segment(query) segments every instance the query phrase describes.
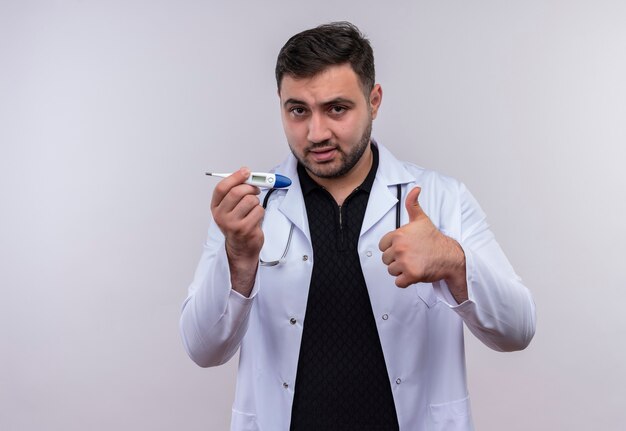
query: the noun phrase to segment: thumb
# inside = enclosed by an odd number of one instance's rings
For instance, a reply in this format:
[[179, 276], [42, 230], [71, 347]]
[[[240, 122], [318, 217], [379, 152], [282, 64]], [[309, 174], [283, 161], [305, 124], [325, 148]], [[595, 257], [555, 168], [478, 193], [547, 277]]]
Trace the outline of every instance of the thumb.
[[419, 203], [418, 198], [421, 191], [421, 187], [414, 187], [408, 194], [405, 201], [405, 206], [408, 213], [409, 221], [414, 221], [416, 218], [424, 213]]

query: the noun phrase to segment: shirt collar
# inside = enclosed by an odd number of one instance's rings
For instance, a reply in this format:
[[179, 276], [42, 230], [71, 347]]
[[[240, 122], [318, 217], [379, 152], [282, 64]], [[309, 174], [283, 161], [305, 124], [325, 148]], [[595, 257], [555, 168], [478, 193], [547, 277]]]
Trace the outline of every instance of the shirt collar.
[[[324, 188], [312, 179], [302, 164], [298, 162], [297, 167], [297, 171], [302, 191], [303, 196], [306, 196], [314, 190]], [[372, 165], [368, 174], [361, 185], [357, 188], [368, 193], [370, 192], [375, 178], [379, 163], [379, 155], [377, 146], [370, 142], [373, 158]]]

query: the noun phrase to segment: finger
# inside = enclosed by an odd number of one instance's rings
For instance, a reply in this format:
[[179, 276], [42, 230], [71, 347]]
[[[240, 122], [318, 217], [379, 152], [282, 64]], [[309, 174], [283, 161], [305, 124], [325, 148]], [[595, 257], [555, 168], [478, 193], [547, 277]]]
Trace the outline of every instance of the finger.
[[227, 194], [236, 186], [242, 184], [250, 177], [250, 171], [247, 167], [243, 167], [218, 183], [215, 188], [212, 196], [211, 207], [214, 208], [218, 206], [222, 201]]
[[399, 276], [403, 273], [402, 268], [400, 264], [396, 262], [393, 262], [388, 265], [387, 270], [389, 274], [395, 277]]
[[231, 213], [240, 203], [243, 199], [250, 199], [246, 196], [251, 196], [255, 198], [255, 203], [257, 199], [256, 195], [260, 194], [260, 190], [258, 187], [246, 184], [239, 184], [230, 189], [228, 193], [224, 196], [217, 206], [212, 208], [222, 213]]
[[245, 218], [231, 221], [223, 232], [228, 241], [236, 245], [240, 249], [244, 249], [251, 246], [250, 242], [259, 235], [263, 235], [261, 227], [264, 211], [261, 206], [257, 206], [248, 213]]
[[379, 250], [383, 252], [384, 252], [392, 245], [393, 239], [393, 233], [396, 231], [392, 231], [383, 236], [379, 242]]
[[250, 212], [258, 207], [262, 209], [259, 198], [255, 195], [250, 194], [246, 194], [239, 200], [234, 207], [228, 214], [230, 218], [237, 219], [244, 219], [248, 216]]
[[392, 248], [389, 248], [383, 252], [382, 256], [382, 260], [385, 265], [390, 265], [395, 259], [395, 254]]
[[408, 287], [411, 283], [408, 281], [408, 277], [402, 272], [401, 264], [400, 266], [397, 262], [393, 262], [393, 263], [389, 265], [387, 269], [389, 274], [395, 277], [394, 283], [395, 283], [397, 287], [404, 288]]
[[237, 233], [241, 235], [248, 235], [256, 230], [261, 228], [261, 224], [264, 216], [264, 210], [259, 204], [250, 210], [237, 224], [238, 228]]
[[216, 222], [224, 234], [228, 236], [232, 234], [237, 235], [244, 235], [251, 232], [251, 228], [256, 225], [260, 226], [265, 211], [259, 203], [259, 199], [256, 196], [248, 194], [243, 197], [231, 211], [226, 211], [223, 207], [227, 204], [223, 203], [230, 197], [225, 198], [219, 208], [213, 210], [213, 216]]
[[395, 282], [396, 286], [400, 288], [406, 288], [412, 284], [409, 280], [409, 279], [403, 272], [396, 277]]
[[421, 192], [421, 188], [417, 186], [410, 191], [406, 198], [405, 202], [405, 206], [408, 213], [409, 221], [414, 221], [416, 218], [424, 213], [420, 205], [418, 200], [420, 192]]

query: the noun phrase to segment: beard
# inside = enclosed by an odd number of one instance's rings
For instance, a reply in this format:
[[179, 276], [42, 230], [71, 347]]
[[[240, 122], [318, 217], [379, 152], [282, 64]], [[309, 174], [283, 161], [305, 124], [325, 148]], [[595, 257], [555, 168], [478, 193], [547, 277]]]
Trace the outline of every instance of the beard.
[[[305, 150], [303, 155], [298, 154], [291, 147], [292, 152], [298, 161], [305, 167], [307, 171], [320, 178], [337, 178], [346, 175], [356, 165], [363, 155], [369, 144], [371, 139], [372, 123], [371, 117], [369, 122], [360, 139], [353, 147], [346, 152], [333, 142], [329, 140], [312, 144]], [[339, 154], [337, 162], [321, 163], [313, 163], [308, 161], [305, 156], [311, 150], [325, 147], [333, 147]]]

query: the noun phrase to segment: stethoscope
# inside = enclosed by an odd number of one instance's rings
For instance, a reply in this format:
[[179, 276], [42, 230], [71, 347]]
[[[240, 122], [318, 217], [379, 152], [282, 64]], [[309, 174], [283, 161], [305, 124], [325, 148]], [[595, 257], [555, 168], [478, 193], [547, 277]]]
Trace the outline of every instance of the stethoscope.
[[[289, 249], [293, 233], [294, 228], [294, 224], [291, 222], [287, 242], [285, 248], [282, 255], [278, 260], [266, 261], [260, 258], [259, 259], [261, 266], [271, 267], [283, 263]], [[397, 192], [396, 215], [396, 229], [400, 228], [400, 220], [401, 214], [400, 210], [401, 194], [401, 184], [396, 185]], [[263, 201], [262, 205], [265, 210], [271, 194], [278, 189], [272, 188], [267, 193]]]

